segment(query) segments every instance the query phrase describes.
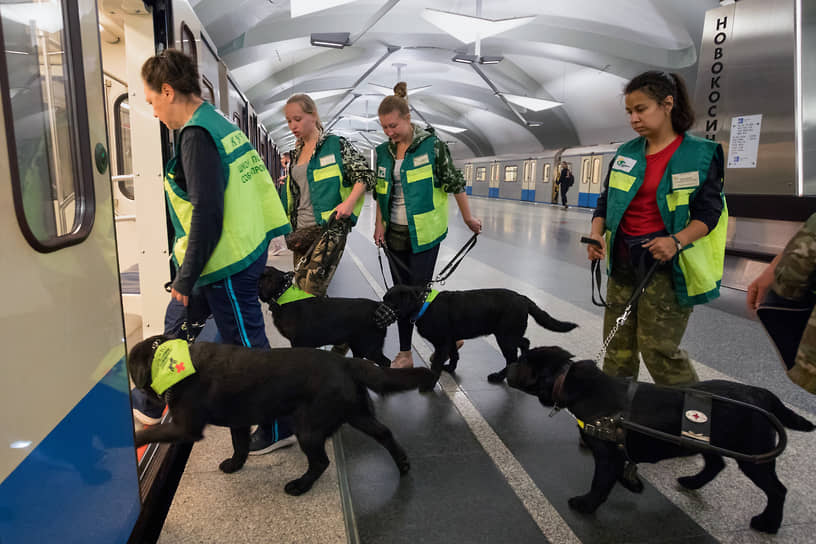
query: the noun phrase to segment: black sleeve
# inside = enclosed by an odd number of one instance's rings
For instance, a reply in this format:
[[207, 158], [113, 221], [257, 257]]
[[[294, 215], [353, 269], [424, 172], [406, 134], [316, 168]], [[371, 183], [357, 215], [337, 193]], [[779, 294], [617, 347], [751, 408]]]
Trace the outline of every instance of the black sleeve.
[[689, 205], [690, 220], [699, 220], [706, 224], [710, 233], [717, 224], [723, 208], [723, 201], [721, 195], [723, 189], [724, 169], [724, 159], [722, 146], [718, 145], [713, 158], [706, 178], [692, 200]]
[[180, 157], [187, 185], [187, 190], [193, 209], [187, 250], [181, 267], [178, 272], [174, 281], [174, 288], [182, 294], [189, 296], [204, 267], [220, 238], [223, 222], [226, 181], [221, 161], [215, 144], [208, 132], [200, 127], [188, 127], [182, 131], [180, 145]]
[[606, 218], [607, 198], [609, 186], [609, 181], [612, 169], [613, 162], [615, 157], [613, 157], [609, 164], [607, 173], [604, 180], [603, 189], [597, 201], [595, 210], [593, 213], [592, 219], [598, 217]]

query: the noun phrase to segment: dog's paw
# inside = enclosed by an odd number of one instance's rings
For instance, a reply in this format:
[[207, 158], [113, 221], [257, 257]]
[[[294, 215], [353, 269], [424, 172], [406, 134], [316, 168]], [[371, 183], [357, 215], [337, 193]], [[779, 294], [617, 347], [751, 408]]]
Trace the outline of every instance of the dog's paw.
[[487, 378], [488, 382], [493, 383], [499, 383], [503, 382], [505, 378], [505, 373], [502, 371], [501, 371], [489, 374]]
[[763, 513], [753, 517], [750, 523], [751, 528], [761, 532], [772, 534], [776, 534], [781, 524], [781, 519], [773, 520], [769, 518], [772, 516], [767, 516]]
[[569, 507], [579, 512], [587, 514], [593, 513], [597, 508], [597, 504], [588, 497], [588, 494], [583, 496], [578, 496], [570, 498], [568, 502]]
[[289, 482], [285, 484], [284, 491], [288, 494], [294, 496], [298, 496], [310, 490], [313, 484], [303, 481], [303, 478], [299, 478]]
[[230, 458], [223, 461], [219, 464], [219, 469], [223, 472], [228, 474], [233, 473], [241, 469], [245, 463], [245, 461], [240, 461]]
[[677, 481], [680, 485], [686, 489], [691, 490], [696, 490], [701, 488], [705, 483], [695, 476], [687, 476], [683, 477], [678, 477]]

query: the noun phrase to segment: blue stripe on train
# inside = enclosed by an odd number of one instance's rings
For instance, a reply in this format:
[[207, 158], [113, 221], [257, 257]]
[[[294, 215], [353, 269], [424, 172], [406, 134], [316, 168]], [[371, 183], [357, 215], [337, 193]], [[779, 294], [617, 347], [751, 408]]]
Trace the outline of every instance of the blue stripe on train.
[[492, 197], [494, 198], [499, 197], [499, 188], [489, 188], [488, 197]]
[[[127, 542], [140, 511], [139, 487], [133, 438], [133, 424], [124, 357], [111, 370], [74, 408], [0, 485], [0, 538], [3, 544], [43, 542], [117, 544]], [[22, 406], [20, 410], [36, 410], [37, 406]]]

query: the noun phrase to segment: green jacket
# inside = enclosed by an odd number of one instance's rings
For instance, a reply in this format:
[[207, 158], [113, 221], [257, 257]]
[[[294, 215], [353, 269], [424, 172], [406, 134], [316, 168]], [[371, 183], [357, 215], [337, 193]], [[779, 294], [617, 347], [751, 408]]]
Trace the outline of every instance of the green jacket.
[[[266, 250], [270, 239], [289, 232], [291, 228], [284, 212], [273, 181], [260, 157], [241, 130], [223, 117], [208, 103], [204, 101], [181, 130], [191, 126], [198, 126], [207, 130], [215, 143], [224, 169], [224, 177], [227, 181], [224, 197], [224, 216], [221, 236], [205, 267], [195, 285], [204, 285], [218, 281], [243, 270], [255, 261]], [[174, 182], [175, 173], [178, 157], [174, 157], [167, 165], [164, 181], [164, 187], [175, 232], [172, 257], [178, 267], [182, 265], [189, 240], [188, 235], [193, 213], [193, 207], [186, 192]]]
[[[671, 235], [685, 228], [690, 221], [689, 204], [707, 178], [713, 160], [719, 146], [716, 142], [685, 134], [682, 142], [671, 158], [657, 189], [656, 199], [658, 208], [666, 229]], [[721, 192], [723, 208], [716, 226], [707, 235], [684, 248], [673, 262], [673, 276], [675, 292], [680, 304], [688, 306], [707, 302], [719, 296], [720, 283], [722, 279], [728, 215], [724, 196]], [[623, 216], [633, 198], [642, 185], [646, 167], [645, 138], [639, 137], [621, 145], [613, 162], [609, 177], [605, 221], [609, 259], [607, 272], [611, 272], [615, 236]]]
[[[464, 180], [460, 172], [454, 167], [447, 146], [435, 136], [433, 128], [423, 129], [414, 124], [414, 139], [406, 151], [400, 171], [400, 180], [405, 200], [412, 251], [416, 253], [430, 249], [441, 242], [446, 237], [448, 221], [447, 192], [458, 193], [464, 191]], [[393, 188], [393, 171], [395, 163], [396, 145], [389, 141], [377, 146], [376, 195], [386, 227], [390, 220], [391, 195]]]
[[[331, 134], [321, 134], [307, 168], [307, 176], [315, 220], [320, 225], [324, 225], [335, 208], [351, 194], [355, 183], [364, 183], [369, 191], [374, 185], [373, 176], [364, 159], [345, 139]], [[293, 226], [297, 229], [297, 211], [300, 200], [300, 191], [296, 184], [292, 182], [291, 175], [287, 175], [285, 197], [287, 214]], [[356, 224], [365, 198], [361, 196], [354, 208], [351, 217], [352, 224]], [[301, 147], [297, 147], [293, 154], [290, 166], [297, 163]]]

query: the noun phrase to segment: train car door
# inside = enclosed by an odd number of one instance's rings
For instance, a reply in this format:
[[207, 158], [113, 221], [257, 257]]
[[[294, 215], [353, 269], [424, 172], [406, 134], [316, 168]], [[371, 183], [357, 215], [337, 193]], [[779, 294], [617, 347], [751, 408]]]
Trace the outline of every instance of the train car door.
[[521, 193], [521, 201], [535, 201], [536, 161], [535, 159], [529, 159], [524, 161], [523, 168], [522, 186]]
[[542, 202], [551, 202], [552, 200], [551, 178], [552, 164], [550, 159], [540, 159], [541, 171], [541, 175], [536, 184], [537, 190], [534, 191], [533, 196], [535, 201]]
[[489, 165], [485, 164], [477, 164], [474, 165], [474, 179], [472, 189], [472, 194], [475, 196], [489, 196], [489, 183], [488, 178], [489, 174], [488, 171]]
[[497, 162], [493, 162], [490, 166], [490, 173], [489, 186], [488, 197], [499, 197], [499, 189], [501, 177], [501, 165]]
[[575, 172], [573, 169], [573, 175], [580, 180], [579, 183], [578, 206], [585, 207], [589, 207], [590, 196], [591, 178], [592, 156], [582, 156], [580, 159], [580, 172]]
[[0, 4], [0, 115], [5, 123], [0, 131], [0, 174], [7, 182], [0, 184], [0, 249], [6, 265], [0, 268], [3, 297], [2, 326], [4, 367], [0, 398], [0, 426], [5, 441], [0, 453], [0, 536], [4, 542], [126, 542], [141, 508], [133, 442], [133, 430], [125, 364], [124, 328], [120, 295], [97, 14], [94, 0]]
[[502, 163], [501, 174], [501, 181], [499, 189], [499, 197], [504, 198], [517, 200], [521, 199], [521, 185], [522, 173], [519, 162], [514, 162]]
[[588, 195], [587, 206], [593, 208], [597, 207], [597, 203], [602, 187], [603, 155], [593, 155], [591, 161], [591, 171]]
[[463, 174], [466, 184], [466, 194], [471, 196], [473, 187], [473, 164], [469, 163], [464, 166]]

